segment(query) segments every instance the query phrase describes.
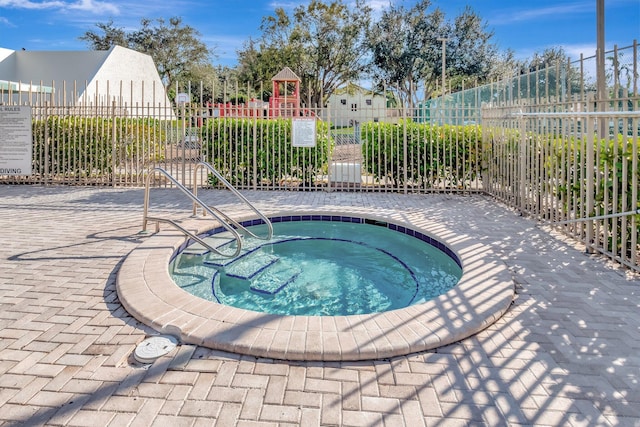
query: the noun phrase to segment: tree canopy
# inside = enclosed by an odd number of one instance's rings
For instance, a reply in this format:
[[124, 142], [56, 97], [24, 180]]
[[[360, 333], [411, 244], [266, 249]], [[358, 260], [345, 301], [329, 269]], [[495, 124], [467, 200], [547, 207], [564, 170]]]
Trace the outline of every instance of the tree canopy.
[[360, 78], [365, 71], [366, 61], [365, 30], [369, 26], [371, 10], [362, 0], [356, 0], [355, 5], [347, 5], [341, 0], [337, 0], [327, 3], [317, 0], [311, 0], [309, 4], [296, 7], [291, 16], [282, 8], [276, 8], [274, 15], [265, 17], [262, 23], [262, 36], [258, 41], [251, 40], [238, 52], [240, 77], [264, 84], [279, 71], [287, 65], [301, 78], [305, 94], [301, 94], [307, 105], [322, 105], [336, 88], [353, 80]]
[[408, 9], [403, 6], [391, 6], [383, 12], [380, 19], [372, 25], [368, 33], [368, 43], [371, 53], [372, 70], [374, 82], [379, 86], [385, 86], [397, 91], [398, 97], [405, 103], [411, 105], [421, 98], [429, 98], [443, 94], [442, 85], [438, 86], [441, 80], [443, 51], [441, 44], [445, 43], [445, 73], [451, 89], [458, 89], [464, 79], [483, 80], [489, 74], [496, 59], [497, 47], [490, 42], [493, 33], [487, 31], [482, 19], [468, 7], [451, 22], [439, 8], [432, 9], [430, 0], [421, 0]]
[[416, 100], [420, 88], [429, 93], [434, 92], [433, 85], [439, 75], [440, 63], [440, 43], [437, 38], [446, 37], [448, 32], [444, 20], [444, 14], [438, 9], [428, 14], [430, 2], [426, 0], [422, 0], [415, 4], [411, 9], [407, 9], [402, 6], [391, 6], [383, 12], [379, 20], [370, 27], [367, 36], [368, 46], [371, 52], [371, 69], [373, 80], [379, 87], [386, 87], [395, 91], [399, 99], [404, 103], [410, 103]]
[[183, 24], [182, 19], [178, 17], [173, 17], [167, 22], [160, 18], [153, 21], [146, 18], [141, 20], [141, 25], [139, 29], [128, 32], [114, 24], [112, 20], [105, 23], [96, 24], [98, 31], [86, 31], [79, 39], [85, 41], [90, 49], [97, 50], [108, 50], [115, 44], [148, 54], [153, 58], [159, 73], [160, 77], [165, 84], [170, 86], [177, 81], [187, 78], [198, 70], [211, 64], [212, 50], [200, 40], [201, 34], [191, 26]]

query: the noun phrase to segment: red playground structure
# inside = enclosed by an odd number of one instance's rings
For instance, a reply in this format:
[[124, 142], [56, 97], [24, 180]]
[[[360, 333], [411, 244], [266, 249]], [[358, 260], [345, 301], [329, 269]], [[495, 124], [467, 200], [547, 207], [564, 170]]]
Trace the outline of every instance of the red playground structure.
[[288, 117], [311, 116], [311, 112], [301, 109], [300, 104], [300, 85], [301, 79], [288, 67], [287, 66], [272, 78], [272, 94], [268, 102], [252, 99], [246, 104], [219, 103], [209, 104], [209, 117], [260, 117], [265, 118]]

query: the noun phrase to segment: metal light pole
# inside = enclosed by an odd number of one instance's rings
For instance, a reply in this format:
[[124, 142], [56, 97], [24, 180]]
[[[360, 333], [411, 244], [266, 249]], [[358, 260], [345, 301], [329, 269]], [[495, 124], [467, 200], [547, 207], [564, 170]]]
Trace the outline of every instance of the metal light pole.
[[442, 43], [442, 96], [444, 97], [446, 91], [445, 86], [445, 82], [446, 60], [446, 44], [447, 38], [438, 38], [437, 41], [441, 41]]
[[444, 104], [446, 89], [445, 82], [446, 60], [446, 41], [449, 39], [441, 37], [443, 38], [437, 38], [437, 41], [441, 41], [442, 43], [442, 97], [441, 101], [442, 109], [442, 124], [444, 124], [444, 117], [445, 113]]

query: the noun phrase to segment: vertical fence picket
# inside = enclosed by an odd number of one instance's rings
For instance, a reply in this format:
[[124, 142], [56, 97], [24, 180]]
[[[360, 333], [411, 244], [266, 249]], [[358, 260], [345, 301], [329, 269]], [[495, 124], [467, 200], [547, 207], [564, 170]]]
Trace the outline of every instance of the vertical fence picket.
[[[595, 204], [594, 198], [595, 186], [595, 166], [596, 156], [594, 144], [596, 144], [594, 120], [589, 116], [587, 123], [586, 152], [586, 160], [584, 168], [586, 177], [585, 184], [585, 199], [585, 208], [582, 214], [584, 218], [593, 216]], [[594, 238], [594, 223], [592, 219], [585, 222], [586, 230], [585, 243], [589, 252], [593, 252]], [[593, 102], [588, 104], [592, 106]]]
[[[639, 135], [635, 132], [632, 138], [632, 156], [631, 167], [632, 173], [631, 182], [631, 198], [630, 209], [640, 209], [640, 200], [639, 189], [640, 183], [639, 160]], [[640, 220], [640, 215], [632, 215], [630, 218], [631, 239], [630, 246], [630, 257], [629, 266], [640, 267]], [[633, 129], [640, 129], [640, 118], [632, 119]]]

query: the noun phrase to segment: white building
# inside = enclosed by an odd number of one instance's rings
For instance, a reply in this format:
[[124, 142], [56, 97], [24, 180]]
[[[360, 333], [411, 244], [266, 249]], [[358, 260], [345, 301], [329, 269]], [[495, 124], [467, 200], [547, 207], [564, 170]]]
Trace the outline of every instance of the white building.
[[329, 117], [323, 117], [323, 119], [328, 120], [335, 126], [342, 127], [352, 127], [365, 122], [385, 122], [391, 119], [387, 115], [387, 99], [384, 94], [372, 91], [352, 83], [350, 83], [343, 87], [336, 89], [333, 94], [329, 97], [328, 103]]
[[[117, 107], [118, 113], [133, 116], [152, 116], [165, 115], [171, 105], [153, 60], [149, 55], [115, 45], [108, 51], [17, 51], [0, 48], [0, 93], [4, 99], [0, 101], [7, 102], [7, 97], [12, 96], [14, 103], [17, 97], [24, 99], [26, 92], [32, 92], [30, 96], [35, 97], [34, 92], [43, 91], [49, 94], [46, 99], [54, 106], [78, 107], [83, 106]], [[9, 95], [10, 89], [19, 92]]]

